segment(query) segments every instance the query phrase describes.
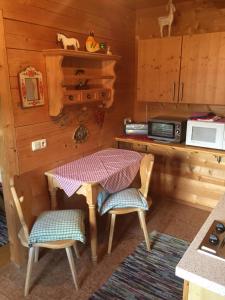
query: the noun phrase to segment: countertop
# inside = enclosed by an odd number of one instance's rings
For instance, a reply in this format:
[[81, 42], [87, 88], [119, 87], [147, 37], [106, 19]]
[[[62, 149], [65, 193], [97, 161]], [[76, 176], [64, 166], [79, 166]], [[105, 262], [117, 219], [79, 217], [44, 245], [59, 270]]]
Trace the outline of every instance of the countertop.
[[177, 144], [177, 143], [155, 141], [151, 139], [146, 137], [128, 136], [122, 136], [120, 137], [115, 137], [115, 141], [118, 142], [122, 142], [134, 144], [146, 145], [147, 146], [151, 148], [149, 149], [163, 149], [167, 151], [168, 149], [190, 153], [200, 153], [206, 154], [213, 155], [216, 157], [225, 157], [225, 150], [212, 149], [203, 147], [185, 145], [185, 143], [181, 143]]
[[214, 292], [223, 296], [225, 296], [225, 262], [217, 258], [207, 255], [203, 253], [199, 253], [197, 250], [199, 246], [210, 227], [214, 220], [225, 222], [225, 194], [218, 204], [213, 210], [201, 228], [176, 267], [176, 274], [177, 276]]

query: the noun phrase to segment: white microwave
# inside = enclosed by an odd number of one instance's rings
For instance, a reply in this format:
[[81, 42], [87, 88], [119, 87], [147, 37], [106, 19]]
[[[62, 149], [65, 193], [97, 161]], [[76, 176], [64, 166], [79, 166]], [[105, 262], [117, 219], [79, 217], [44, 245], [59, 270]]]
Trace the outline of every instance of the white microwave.
[[188, 120], [187, 124], [186, 139], [186, 145], [190, 145], [194, 146], [211, 148], [225, 150], [225, 123], [220, 122], [200, 121]]

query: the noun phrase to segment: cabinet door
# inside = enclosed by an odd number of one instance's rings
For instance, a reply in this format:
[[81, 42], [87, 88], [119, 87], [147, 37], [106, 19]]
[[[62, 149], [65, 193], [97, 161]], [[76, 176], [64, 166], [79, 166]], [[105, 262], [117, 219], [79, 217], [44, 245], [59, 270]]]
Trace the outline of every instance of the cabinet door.
[[169, 38], [164, 38], [144, 40], [140, 40], [138, 44], [138, 61], [137, 96], [138, 101], [159, 102], [177, 102], [178, 96], [178, 88], [180, 64], [181, 48], [182, 37], [171, 37]]
[[217, 104], [225, 104], [225, 33], [209, 33], [205, 34], [201, 34], [190, 36], [185, 36], [183, 37], [181, 70], [180, 91], [179, 99], [181, 103]]

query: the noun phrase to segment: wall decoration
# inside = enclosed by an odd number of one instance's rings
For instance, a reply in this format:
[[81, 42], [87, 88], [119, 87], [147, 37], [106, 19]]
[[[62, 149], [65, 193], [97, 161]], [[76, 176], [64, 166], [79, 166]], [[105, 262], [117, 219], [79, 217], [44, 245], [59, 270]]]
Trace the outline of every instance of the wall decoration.
[[90, 32], [90, 33], [87, 39], [86, 40], [86, 48], [88, 52], [96, 52], [102, 49], [105, 50], [106, 48], [106, 44], [102, 42], [100, 43], [96, 42], [94, 36], [94, 32]]
[[108, 55], [112, 55], [111, 47], [109, 46], [108, 45], [106, 54]]
[[99, 105], [97, 109], [94, 112], [94, 119], [97, 125], [101, 128], [103, 126], [105, 117], [105, 109], [103, 105]]
[[37, 106], [44, 105], [44, 93], [43, 84], [42, 73], [38, 71], [33, 67], [29, 66], [23, 71], [19, 73], [19, 81], [20, 91], [21, 95], [22, 105], [24, 108]]
[[82, 124], [80, 124], [76, 129], [74, 135], [74, 137], [73, 137], [77, 144], [78, 143], [82, 143], [86, 142], [86, 141], [88, 137], [88, 130], [86, 126]]
[[62, 42], [63, 46], [64, 49], [68, 49], [68, 46], [70, 46], [74, 48], [74, 50], [78, 50], [80, 47], [79, 41], [75, 38], [68, 38], [64, 35], [60, 33], [58, 33], [57, 36], [57, 40], [58, 42]]
[[170, 36], [171, 32], [171, 26], [173, 22], [174, 18], [174, 13], [176, 10], [174, 4], [173, 5], [172, 0], [169, 0], [167, 7], [167, 9], [169, 12], [168, 16], [163, 16], [158, 18], [159, 25], [160, 27], [160, 33], [162, 38], [163, 36], [163, 30], [164, 26], [168, 26], [168, 36]]

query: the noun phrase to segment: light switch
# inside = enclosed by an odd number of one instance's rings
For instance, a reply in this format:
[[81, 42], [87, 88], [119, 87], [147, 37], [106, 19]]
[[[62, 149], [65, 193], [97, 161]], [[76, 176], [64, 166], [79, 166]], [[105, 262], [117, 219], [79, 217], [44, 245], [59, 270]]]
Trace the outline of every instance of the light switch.
[[40, 150], [44, 148], [46, 148], [47, 144], [46, 139], [43, 139], [39, 140], [33, 141], [31, 147], [32, 145], [32, 151], [35, 151]]

